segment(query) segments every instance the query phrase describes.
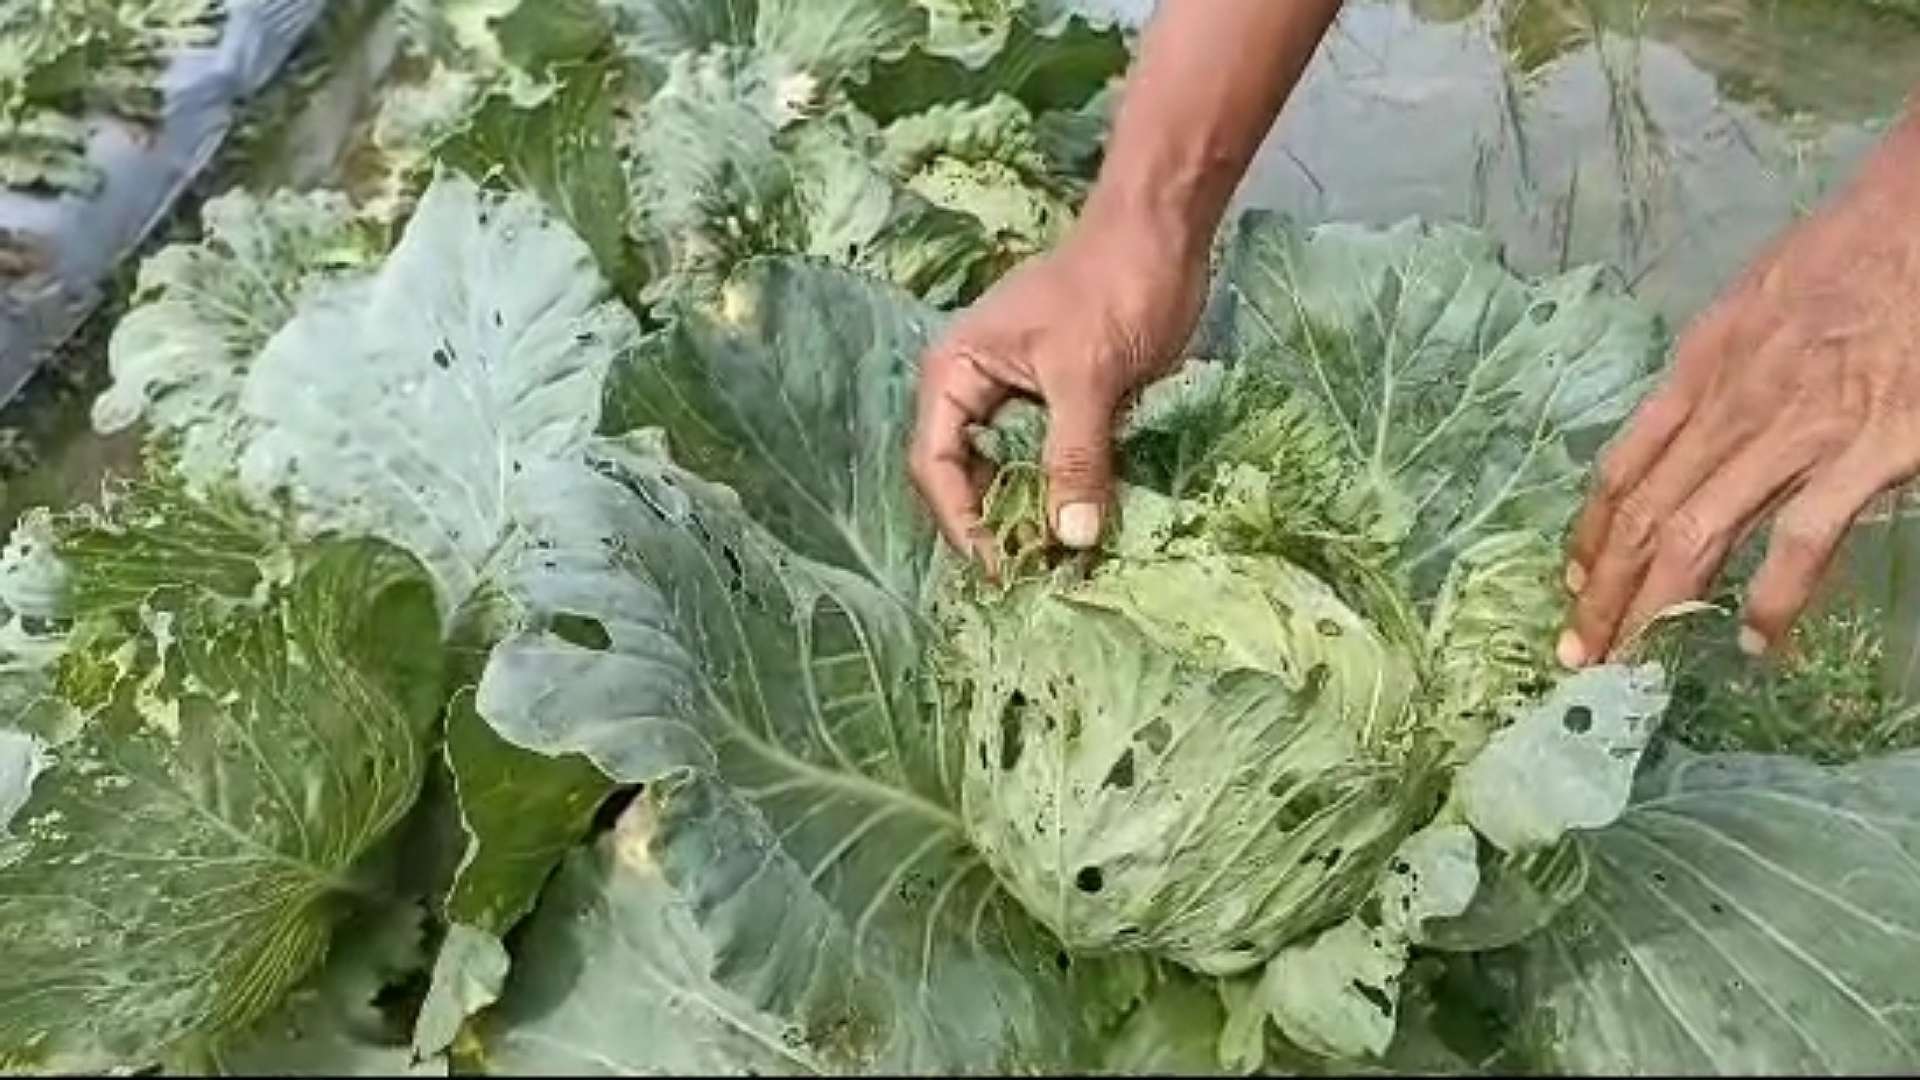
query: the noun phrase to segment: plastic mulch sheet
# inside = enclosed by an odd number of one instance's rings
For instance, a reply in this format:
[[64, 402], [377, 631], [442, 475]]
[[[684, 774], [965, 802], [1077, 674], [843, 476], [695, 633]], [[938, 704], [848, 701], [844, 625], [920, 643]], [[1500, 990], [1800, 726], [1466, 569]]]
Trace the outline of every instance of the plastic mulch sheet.
[[180, 51], [170, 59], [164, 78], [165, 110], [158, 128], [108, 115], [89, 116], [88, 158], [104, 181], [89, 195], [52, 195], [0, 188], [0, 338], [0, 404], [18, 392], [46, 357], [78, 328], [102, 298], [104, 280], [170, 212], [177, 200], [212, 159], [232, 125], [237, 107], [268, 84], [325, 7], [327, 0], [231, 0], [217, 45]]

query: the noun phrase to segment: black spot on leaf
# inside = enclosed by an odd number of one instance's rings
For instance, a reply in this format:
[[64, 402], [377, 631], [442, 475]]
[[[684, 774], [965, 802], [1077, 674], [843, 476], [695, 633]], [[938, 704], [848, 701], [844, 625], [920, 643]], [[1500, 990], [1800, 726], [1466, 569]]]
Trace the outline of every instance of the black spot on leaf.
[[1101, 891], [1104, 886], [1104, 879], [1102, 871], [1096, 866], [1084, 866], [1075, 874], [1075, 885], [1080, 891], [1090, 894], [1096, 894]]
[[1103, 786], [1129, 790], [1135, 781], [1133, 749], [1129, 747], [1113, 765], [1103, 782]]
[[1392, 998], [1383, 990], [1356, 978], [1350, 984], [1353, 990], [1379, 1011], [1382, 1016], [1391, 1017], [1394, 1012], [1394, 1004]]
[[1563, 719], [1563, 725], [1568, 732], [1577, 735], [1584, 734], [1591, 730], [1593, 722], [1592, 710], [1586, 706], [1576, 705], [1568, 709]]

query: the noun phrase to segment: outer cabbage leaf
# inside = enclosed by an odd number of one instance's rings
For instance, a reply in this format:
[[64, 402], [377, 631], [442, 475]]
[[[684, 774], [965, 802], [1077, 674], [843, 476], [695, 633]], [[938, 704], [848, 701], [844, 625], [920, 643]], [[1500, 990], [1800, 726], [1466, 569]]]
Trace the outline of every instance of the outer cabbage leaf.
[[444, 751], [466, 844], [440, 907], [448, 926], [413, 1035], [414, 1052], [422, 1059], [445, 1050], [456, 1041], [467, 1018], [500, 997], [511, 959], [501, 938], [532, 910], [544, 885], [566, 854], [588, 833], [596, 810], [612, 786], [601, 772], [579, 756], [551, 757], [527, 752], [501, 740], [474, 711], [471, 690], [461, 690], [447, 709]]
[[1427, 919], [1455, 917], [1467, 907], [1479, 885], [1474, 836], [1458, 823], [1439, 823], [1412, 835], [1396, 850], [1361, 911], [1308, 942], [1285, 949], [1268, 963], [1255, 995], [1293, 1045], [1335, 1060], [1376, 1058], [1387, 1052], [1396, 1032], [1403, 974], [1413, 945], [1422, 942]]
[[912, 363], [937, 328], [936, 314], [910, 297], [852, 275], [782, 260], [764, 260], [742, 270], [718, 314], [682, 304], [679, 318], [609, 378], [604, 423], [609, 432], [654, 426], [668, 432], [675, 460], [693, 472], [733, 488], [759, 521], [797, 553], [859, 573], [905, 597], [912, 597], [932, 551], [931, 533], [905, 475], [903, 454], [914, 386]]
[[[137, 609], [107, 610], [87, 620], [61, 663], [58, 690], [89, 716], [85, 729], [56, 747], [12, 829], [19, 842], [0, 871], [0, 1059], [17, 1067], [84, 1070], [133, 1063], [232, 1033], [258, 1017], [319, 962], [358, 861], [408, 812], [417, 796], [438, 701], [439, 645], [430, 593], [413, 563], [389, 549], [357, 544], [324, 548], [305, 558], [283, 594], [254, 609], [188, 586], [151, 594]], [[116, 569], [110, 563], [78, 566], [75, 577], [105, 576]]]
[[1010, 95], [1036, 112], [1077, 109], [1085, 105], [1125, 71], [1130, 59], [1125, 37], [1110, 16], [1076, 10], [1074, 4], [1060, 0], [921, 0], [932, 15], [927, 38], [901, 56], [875, 63], [869, 77], [852, 91], [856, 105], [881, 122], [944, 105], [985, 102], [1000, 94]]
[[612, 11], [617, 39], [623, 51], [657, 79], [674, 57], [721, 47], [750, 48], [779, 68], [784, 78], [824, 88], [865, 71], [874, 58], [896, 54], [923, 34], [927, 19], [911, 0], [602, 0]]
[[1531, 1049], [1546, 1066], [1573, 1073], [1852, 1074], [1903, 1072], [1920, 1056], [1920, 905], [1919, 756], [1909, 751], [1841, 768], [1824, 768], [1791, 758], [1741, 754], [1697, 755], [1678, 750], [1639, 784], [1634, 804], [1617, 824], [1582, 839], [1593, 867], [1585, 894], [1523, 949], [1525, 978], [1520, 995]]
[[598, 65], [578, 65], [566, 70], [554, 90], [534, 103], [520, 102], [512, 93], [496, 92], [484, 97], [434, 143], [434, 156], [482, 183], [501, 181], [516, 189], [537, 195], [555, 210], [592, 251], [604, 277], [622, 294], [636, 293], [643, 277], [629, 237], [630, 195], [625, 171], [615, 148], [615, 100], [621, 84], [613, 71]]
[[1484, 749], [1456, 775], [1452, 796], [1468, 824], [1502, 851], [1510, 854], [1553, 847], [1569, 830], [1598, 828], [1614, 822], [1626, 807], [1637, 766], [1668, 703], [1663, 669], [1656, 663], [1635, 667], [1610, 663], [1583, 669], [1562, 679], [1545, 698], [1490, 739]]
[[241, 399], [251, 434], [241, 465], [241, 478], [254, 493], [288, 495], [305, 530], [376, 536], [406, 549], [427, 567], [449, 622], [486, 580], [489, 566], [514, 537], [509, 504], [526, 471], [540, 460], [574, 452], [595, 427], [604, 373], [638, 335], [632, 315], [610, 299], [587, 247], [530, 196], [485, 194], [464, 178], [447, 176], [428, 190], [400, 242], [376, 275], [316, 294], [268, 346], [251, 371]]
[[647, 102], [634, 137], [634, 188], [645, 230], [665, 249], [662, 257], [675, 275], [661, 287], [697, 295], [715, 293], [739, 264], [756, 255], [805, 254], [871, 270], [941, 303], [971, 293], [994, 249], [976, 219], [929, 204], [876, 166], [863, 145], [871, 136], [865, 120], [846, 110], [795, 124], [799, 104], [765, 58], [737, 47], [675, 57], [661, 91]]
[[1231, 241], [1216, 312], [1217, 349], [1316, 400], [1383, 500], [1405, 512], [1411, 533], [1394, 566], [1411, 576], [1417, 601], [1430, 602], [1454, 557], [1487, 535], [1514, 529], [1557, 535], [1574, 505], [1582, 472], [1568, 451], [1568, 437], [1600, 431], [1626, 415], [1661, 357], [1664, 342], [1656, 318], [1636, 306], [1594, 268], [1531, 285], [1504, 268], [1491, 241], [1463, 227], [1408, 222], [1383, 231], [1339, 224], [1304, 230], [1277, 216], [1248, 213]]
[[[1086, 983], [1098, 983], [1100, 968], [1057, 956], [966, 846], [953, 800], [959, 745], [949, 719], [923, 699], [917, 630], [911, 610], [866, 578], [795, 554], [748, 520], [736, 497], [668, 464], [653, 441], [631, 438], [598, 445], [590, 468], [553, 465], [529, 488], [521, 517], [539, 543], [527, 549], [508, 581], [530, 617], [527, 629], [496, 647], [479, 688], [478, 711], [509, 741], [541, 752], [583, 752], [616, 779], [647, 781], [684, 856], [660, 857], [718, 958], [710, 977], [760, 1011], [793, 1020], [827, 1000], [852, 1013], [846, 1026], [804, 1024], [789, 1049], [841, 1055], [881, 1070], [984, 1070], [1072, 1063], [1089, 1026]], [[601, 1002], [586, 996], [569, 1007], [601, 1013]], [[849, 962], [862, 978], [856, 987], [842, 977]]]
[[249, 366], [307, 296], [325, 284], [367, 268], [385, 248], [382, 232], [356, 215], [345, 198], [334, 193], [276, 193], [264, 199], [239, 190], [206, 203], [201, 214], [206, 236], [200, 241], [169, 246], [142, 265], [133, 308], [116, 326], [107, 353], [113, 384], [93, 402], [94, 429], [109, 435], [144, 419], [152, 431], [179, 439], [175, 472], [201, 485], [229, 474], [239, 450], [238, 398]]

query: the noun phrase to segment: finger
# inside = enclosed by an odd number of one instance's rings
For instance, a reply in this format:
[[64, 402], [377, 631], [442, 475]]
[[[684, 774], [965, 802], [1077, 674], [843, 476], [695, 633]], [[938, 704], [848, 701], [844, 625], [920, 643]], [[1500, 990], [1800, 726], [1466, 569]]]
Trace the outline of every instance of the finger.
[[1737, 435], [1721, 425], [1696, 422], [1687, 425], [1673, 438], [1641, 483], [1627, 491], [1615, 504], [1605, 532], [1592, 559], [1585, 586], [1576, 599], [1571, 625], [1558, 644], [1559, 658], [1570, 667], [1578, 667], [1608, 655], [1628, 606], [1640, 590], [1647, 568], [1658, 549], [1664, 524], [1734, 452]]
[[1863, 438], [1833, 463], [1810, 476], [1803, 490], [1783, 507], [1772, 527], [1766, 554], [1749, 587], [1740, 639], [1741, 649], [1756, 656], [1778, 646], [1809, 603], [1858, 514], [1881, 492], [1902, 481], [1913, 469], [1905, 463], [1892, 460], [1883, 452], [1874, 452], [1884, 441]]
[[983, 373], [964, 352], [952, 351], [932, 354], [923, 366], [913, 438], [909, 453], [909, 473], [946, 541], [957, 551], [983, 558], [991, 551], [980, 517], [985, 474], [967, 432], [970, 425], [987, 422], [1009, 395], [1006, 388]]
[[1670, 385], [1643, 402], [1615, 442], [1605, 451], [1595, 471], [1595, 485], [1575, 522], [1568, 541], [1568, 587], [1575, 594], [1583, 593], [1622, 501], [1639, 485], [1692, 414], [1693, 401], [1680, 390]]
[[1112, 443], [1114, 422], [1124, 390], [1105, 378], [1068, 379], [1045, 389], [1050, 414], [1042, 460], [1048, 476], [1049, 512], [1057, 540], [1070, 548], [1092, 548], [1099, 540], [1112, 497]]
[[1802, 479], [1817, 453], [1812, 446], [1767, 445], [1753, 441], [1660, 524], [1656, 548], [1637, 593], [1628, 605], [1615, 641], [1630, 639], [1663, 609], [1704, 596], [1732, 552], [1757, 525], [1782, 494]]
[[1717, 358], [1724, 354], [1731, 337], [1730, 321], [1725, 316], [1711, 312], [1692, 327], [1677, 346], [1674, 363], [1664, 385], [1641, 404], [1600, 459], [1596, 469], [1594, 489], [1577, 518], [1569, 539], [1568, 587], [1578, 595], [1591, 573], [1621, 500], [1641, 482], [1693, 414], [1702, 389], [1710, 383]]

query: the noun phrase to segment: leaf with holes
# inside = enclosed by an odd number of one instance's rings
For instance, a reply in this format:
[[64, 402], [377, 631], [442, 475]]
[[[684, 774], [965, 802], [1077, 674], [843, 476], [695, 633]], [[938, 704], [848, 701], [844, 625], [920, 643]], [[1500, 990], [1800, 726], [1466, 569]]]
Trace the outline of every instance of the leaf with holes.
[[[638, 436], [598, 443], [586, 465], [547, 467], [528, 488], [520, 519], [537, 539], [509, 569], [505, 580], [531, 621], [494, 650], [479, 688], [478, 710], [509, 742], [544, 753], [581, 752], [618, 780], [644, 781], [662, 828], [657, 861], [689, 905], [716, 984], [798, 1031], [785, 1045], [798, 1053], [895, 1070], [989, 1070], [1077, 1060], [1099, 1012], [1086, 986], [1099, 986], [1103, 965], [1070, 961], [1027, 919], [967, 844], [957, 807], [958, 733], [922, 684], [917, 616], [890, 593], [862, 575], [798, 555], [748, 518], [737, 496], [669, 464], [656, 440]], [[601, 1001], [574, 998], [580, 1024], [606, 1014]], [[829, 1006], [848, 1014], [833, 1023], [815, 1022]], [[599, 1038], [624, 1039], [616, 1023]]]
[[1910, 751], [1833, 769], [1786, 757], [1740, 754], [1699, 755], [1677, 750], [1636, 789], [1635, 800], [1619, 823], [1581, 839], [1591, 865], [1586, 891], [1545, 931], [1525, 943], [1522, 991], [1526, 1044], [1540, 1065], [1569, 1073], [1772, 1074], [1874, 1074], [1907, 1071], [1920, 1053], [1920, 905], [1920, 756]]

